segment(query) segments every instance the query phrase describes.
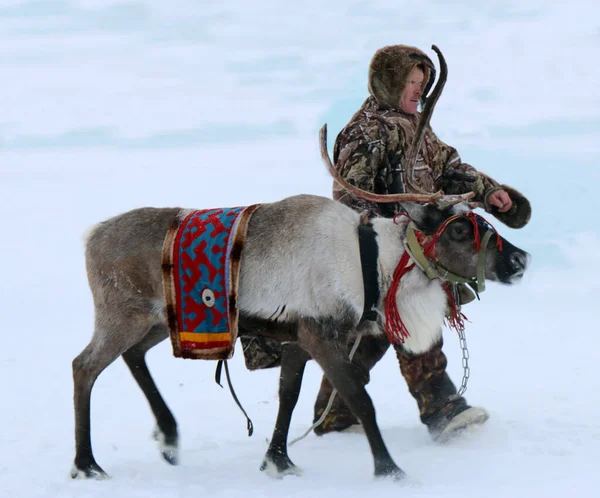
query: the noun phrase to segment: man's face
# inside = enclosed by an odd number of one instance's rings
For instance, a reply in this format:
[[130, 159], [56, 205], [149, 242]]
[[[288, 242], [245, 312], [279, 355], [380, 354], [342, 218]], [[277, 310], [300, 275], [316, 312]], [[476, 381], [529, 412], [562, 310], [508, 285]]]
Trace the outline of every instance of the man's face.
[[401, 110], [408, 114], [413, 114], [417, 112], [419, 101], [423, 93], [423, 89], [425, 76], [423, 71], [416, 66], [409, 75], [406, 86], [402, 94], [400, 104]]

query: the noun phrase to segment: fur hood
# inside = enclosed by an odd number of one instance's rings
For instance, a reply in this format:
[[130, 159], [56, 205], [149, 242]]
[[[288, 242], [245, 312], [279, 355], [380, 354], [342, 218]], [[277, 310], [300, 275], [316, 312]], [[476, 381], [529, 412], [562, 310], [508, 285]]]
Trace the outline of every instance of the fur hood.
[[423, 97], [427, 95], [435, 77], [434, 65], [429, 57], [418, 48], [404, 45], [394, 45], [384, 47], [376, 51], [371, 61], [369, 69], [369, 92], [378, 102], [381, 106], [399, 109], [401, 96], [411, 71], [418, 65], [422, 66], [425, 76], [425, 83]]

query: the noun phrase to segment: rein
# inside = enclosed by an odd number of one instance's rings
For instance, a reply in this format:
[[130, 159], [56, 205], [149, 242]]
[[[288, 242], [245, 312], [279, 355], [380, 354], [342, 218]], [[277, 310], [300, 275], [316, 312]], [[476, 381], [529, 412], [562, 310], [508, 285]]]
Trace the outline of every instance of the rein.
[[[479, 215], [471, 212], [452, 216], [445, 220], [433, 235], [426, 235], [417, 229], [412, 221], [408, 224], [406, 234], [405, 250], [395, 270], [390, 288], [386, 297], [386, 333], [391, 343], [403, 343], [410, 335], [400, 316], [397, 304], [396, 295], [401, 280], [403, 276], [417, 266], [431, 279], [439, 279], [453, 284], [462, 283], [468, 284], [479, 294], [485, 290], [485, 266], [487, 246], [493, 234], [497, 235], [497, 248], [502, 251], [502, 240], [493, 226]], [[466, 278], [456, 274], [443, 267], [437, 260], [435, 247], [444, 230], [454, 221], [461, 218], [466, 218], [473, 223], [475, 251], [478, 255], [477, 270], [477, 277]], [[444, 286], [448, 297], [450, 316], [448, 320], [449, 326], [457, 330], [464, 325], [465, 316], [460, 312], [460, 306], [447, 285]], [[480, 237], [479, 226], [480, 221], [487, 230], [483, 237]], [[404, 212], [398, 215], [407, 216]], [[394, 221], [398, 223], [395, 216]]]

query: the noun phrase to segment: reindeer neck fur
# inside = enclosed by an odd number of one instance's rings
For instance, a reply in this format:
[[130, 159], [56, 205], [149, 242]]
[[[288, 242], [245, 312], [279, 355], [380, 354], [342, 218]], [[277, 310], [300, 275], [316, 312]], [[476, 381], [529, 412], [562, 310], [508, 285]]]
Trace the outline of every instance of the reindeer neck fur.
[[[403, 276], [396, 297], [400, 315], [410, 334], [403, 345], [404, 349], [413, 354], [420, 354], [426, 352], [441, 339], [441, 328], [445, 315], [447, 303], [447, 296], [439, 280], [430, 280], [420, 268], [416, 266]], [[406, 227], [408, 223], [401, 222], [397, 225], [392, 219], [380, 218], [375, 218], [372, 225], [378, 236], [379, 248], [379, 276], [382, 299], [379, 310], [384, 318], [384, 299], [391, 285], [394, 272], [405, 250]]]

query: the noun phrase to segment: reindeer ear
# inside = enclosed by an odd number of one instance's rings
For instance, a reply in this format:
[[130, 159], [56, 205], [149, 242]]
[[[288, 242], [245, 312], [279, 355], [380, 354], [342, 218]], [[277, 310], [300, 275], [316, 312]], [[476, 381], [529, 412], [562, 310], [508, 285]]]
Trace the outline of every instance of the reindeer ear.
[[417, 226], [421, 228], [425, 225], [425, 221], [427, 217], [427, 206], [412, 202], [402, 202], [401, 205], [404, 210], [405, 210], [409, 217]]

